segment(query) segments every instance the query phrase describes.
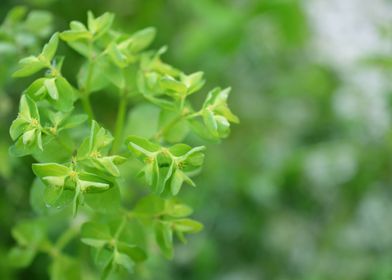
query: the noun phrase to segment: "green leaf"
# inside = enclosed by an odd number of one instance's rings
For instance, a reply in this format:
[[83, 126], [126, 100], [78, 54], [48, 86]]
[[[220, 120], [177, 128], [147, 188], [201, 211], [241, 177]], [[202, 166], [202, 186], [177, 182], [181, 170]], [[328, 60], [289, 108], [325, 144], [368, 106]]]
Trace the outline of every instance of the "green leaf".
[[53, 34], [49, 41], [43, 48], [42, 55], [46, 60], [50, 62], [53, 58], [57, 50], [59, 38], [58, 37], [58, 33], [56, 32], [57, 33]]
[[23, 134], [23, 133], [27, 128], [29, 124], [23, 119], [19, 118], [16, 118], [12, 123], [10, 127], [10, 135], [12, 139], [13, 140], [15, 141], [19, 136]]
[[80, 126], [83, 123], [87, 121], [88, 117], [86, 114], [76, 114], [66, 118], [65, 119], [61, 124], [60, 130], [73, 128], [76, 127]]
[[114, 260], [115, 264], [119, 265], [125, 268], [129, 273], [133, 273], [134, 262], [132, 260], [128, 255], [122, 253], [116, 252], [114, 254]]
[[76, 31], [87, 31], [87, 30], [86, 26], [82, 23], [78, 21], [71, 21], [70, 24], [70, 29]]
[[200, 223], [194, 220], [188, 219], [179, 219], [172, 222], [174, 223], [173, 225], [175, 230], [185, 233], [196, 233], [202, 230], [203, 229], [203, 225]]
[[160, 146], [144, 138], [136, 136], [130, 136], [127, 138], [128, 146], [129, 150], [135, 154], [137, 156], [144, 155], [148, 157], [154, 156], [160, 149]]
[[120, 172], [116, 165], [120, 164], [126, 161], [126, 158], [120, 156], [114, 155], [116, 156], [108, 156], [95, 159], [94, 161], [98, 163], [101, 170], [103, 170], [107, 172], [111, 175], [115, 177], [119, 177], [120, 176]]
[[24, 146], [25, 145], [31, 145], [34, 141], [36, 139], [36, 135], [37, 129], [30, 129], [32, 130], [27, 130], [22, 136]]
[[159, 117], [160, 109], [155, 106], [151, 104], [145, 103], [141, 103], [143, 104], [138, 105], [129, 113], [124, 135], [137, 135], [144, 138], [149, 139], [153, 137], [156, 132], [158, 128], [158, 121]]
[[89, 138], [89, 150], [90, 152], [97, 151], [107, 146], [113, 141], [113, 137], [111, 136], [110, 132], [107, 131], [102, 127], [94, 120], [93, 119]]
[[155, 195], [148, 195], [139, 200], [134, 209], [135, 212], [138, 213], [148, 214], [152, 216], [163, 211], [165, 207], [165, 201], [161, 198]]
[[130, 51], [135, 53], [140, 51], [144, 49], [150, 45], [154, 38], [156, 34], [156, 29], [152, 27], [148, 27], [133, 34], [131, 38]]
[[[68, 30], [66, 31], [62, 31], [64, 32], [60, 33], [60, 38], [64, 41], [68, 42], [68, 43], [83, 39], [87, 39], [85, 40], [91, 39], [92, 36], [90, 32], [86, 31], [78, 31], [72, 30]], [[79, 46], [77, 45], [72, 45], [75, 46]]]
[[91, 193], [98, 192], [102, 192], [108, 190], [111, 186], [111, 182], [107, 181], [96, 175], [95, 174], [83, 172], [84, 173], [79, 173], [79, 182], [81, 189], [82, 192]]
[[162, 78], [161, 78], [159, 82], [160, 86], [165, 90], [170, 90], [176, 92], [176, 93], [185, 94], [187, 90], [187, 87], [182, 83], [178, 81], [171, 77], [167, 76]]
[[52, 79], [46, 79], [44, 83], [45, 86], [50, 96], [53, 100], [58, 100], [59, 98], [59, 94], [56, 85], [55, 80], [57, 79], [53, 78], [50, 78]]
[[54, 163], [36, 163], [32, 165], [33, 172], [39, 177], [44, 178], [42, 177], [53, 176], [55, 177], [60, 176], [67, 176], [71, 171], [72, 170], [68, 167], [60, 164]]
[[94, 222], [88, 222], [84, 224], [83, 224], [81, 228], [81, 241], [86, 244], [90, 246], [98, 248], [103, 246], [111, 240], [111, 236], [109, 228], [107, 225]]
[[45, 63], [44, 63], [34, 56], [31, 56], [24, 58], [19, 61], [20, 66], [18, 70], [14, 72], [13, 77], [24, 77], [29, 76], [33, 74], [46, 67]]
[[52, 261], [49, 272], [50, 272], [50, 279], [52, 280], [56, 280], [83, 279], [81, 278], [80, 263], [76, 260], [71, 258], [65, 255], [60, 255], [55, 258]]
[[157, 186], [153, 186], [153, 191], [158, 194], [162, 194], [164, 191], [169, 181], [172, 176], [174, 169], [174, 165], [175, 165], [174, 161], [172, 161], [169, 167], [160, 168], [159, 171], [159, 179], [156, 185]]
[[34, 100], [39, 100], [43, 98], [47, 92], [44, 83], [46, 80], [46, 78], [40, 78], [36, 80], [24, 91], [24, 94], [29, 96], [30, 97]]
[[123, 54], [119, 49], [116, 44], [112, 42], [108, 47], [107, 50], [107, 52], [112, 62], [118, 66], [118, 67], [123, 68], [127, 66], [128, 65], [128, 61], [126, 55]]
[[29, 220], [18, 223], [12, 230], [12, 235], [17, 242], [19, 246], [33, 248], [37, 246], [42, 242], [46, 240], [46, 230], [45, 225], [42, 220]]
[[11, 27], [18, 23], [20, 23], [27, 13], [28, 10], [27, 7], [23, 6], [15, 6], [8, 12], [3, 22], [4, 27], [5, 26], [9, 26]]
[[91, 33], [93, 33], [95, 39], [99, 38], [100, 37], [107, 32], [110, 28], [114, 19], [114, 15], [111, 13], [105, 12], [107, 13], [105, 13], [99, 17], [95, 18], [94, 17], [93, 13], [90, 11], [88, 11], [88, 29], [89, 29]]
[[44, 200], [47, 205], [54, 205], [60, 198], [63, 192], [63, 188], [64, 180], [63, 180], [62, 184], [55, 185], [55, 184], [48, 186], [45, 189], [44, 196]]
[[55, 103], [55, 107], [62, 111], [67, 112], [71, 111], [73, 108], [74, 96], [75, 94], [74, 89], [64, 77], [58, 76], [55, 81], [55, 85], [58, 91], [59, 97], [60, 97], [58, 101], [58, 102]]
[[169, 223], [157, 221], [155, 224], [155, 235], [157, 243], [165, 257], [169, 259], [173, 257], [173, 233]]
[[184, 180], [183, 174], [181, 171], [177, 169], [174, 173], [171, 180], [170, 185], [170, 189], [173, 196], [177, 195], [180, 190]]
[[114, 186], [107, 190], [103, 194], [101, 193], [87, 193], [85, 196], [85, 203], [95, 211], [97, 212], [104, 213], [117, 213], [121, 207], [121, 197], [120, 193], [119, 188], [116, 184]]
[[51, 13], [47, 11], [41, 10], [33, 10], [28, 14], [27, 18], [24, 23], [24, 28], [25, 26], [26, 31], [36, 35], [42, 38], [47, 37], [51, 31], [52, 27], [52, 23], [53, 17]]
[[183, 75], [181, 76], [181, 80], [185, 85], [187, 88], [187, 93], [188, 95], [193, 93], [201, 89], [205, 83], [205, 81], [203, 78], [203, 72], [195, 72], [195, 73], [188, 75]]
[[166, 206], [166, 210], [168, 214], [169, 215], [176, 218], [181, 218], [186, 217], [192, 214], [193, 212], [192, 208], [184, 204], [173, 203], [169, 203], [167, 207]]
[[11, 267], [20, 268], [24, 268], [29, 266], [32, 262], [36, 254], [36, 251], [32, 248], [13, 247], [8, 254], [7, 259]]
[[127, 255], [135, 262], [142, 262], [146, 260], [147, 258], [147, 256], [145, 252], [139, 247], [134, 245], [130, 245], [123, 242], [119, 242], [118, 241], [117, 246], [118, 251]]

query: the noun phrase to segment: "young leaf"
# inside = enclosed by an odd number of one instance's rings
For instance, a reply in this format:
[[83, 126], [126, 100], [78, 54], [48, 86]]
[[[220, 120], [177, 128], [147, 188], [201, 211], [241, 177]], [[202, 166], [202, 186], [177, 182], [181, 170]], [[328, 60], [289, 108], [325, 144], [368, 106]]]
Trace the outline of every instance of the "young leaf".
[[38, 59], [38, 58], [34, 56], [30, 56], [25, 58], [24, 58], [19, 61], [20, 67], [15, 73], [14, 71], [13, 77], [24, 77], [29, 76], [33, 74], [46, 67], [45, 63]]
[[130, 51], [134, 53], [138, 52], [144, 49], [148, 46], [150, 45], [154, 38], [156, 33], [156, 29], [152, 27], [148, 27], [133, 34], [131, 38]]
[[53, 58], [56, 52], [58, 45], [58, 41], [59, 41], [58, 37], [58, 33], [56, 32], [57, 33], [53, 34], [49, 41], [43, 48], [43, 50], [41, 54], [44, 58], [46, 61], [50, 62]]

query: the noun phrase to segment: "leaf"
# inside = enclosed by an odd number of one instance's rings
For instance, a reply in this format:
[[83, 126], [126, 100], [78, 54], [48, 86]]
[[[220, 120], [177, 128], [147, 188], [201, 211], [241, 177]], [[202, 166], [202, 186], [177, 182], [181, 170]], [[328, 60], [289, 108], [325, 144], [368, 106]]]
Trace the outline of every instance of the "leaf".
[[93, 34], [95, 39], [99, 38], [100, 37], [107, 32], [110, 28], [114, 19], [114, 15], [111, 13], [105, 12], [107, 13], [105, 13], [99, 17], [95, 18], [94, 17], [93, 13], [90, 11], [88, 11], [88, 28], [92, 34]]
[[64, 182], [63, 180], [63, 184], [55, 185], [51, 185], [45, 188], [44, 196], [44, 200], [46, 204], [51, 205], [55, 204], [59, 199], [61, 197], [63, 190], [63, 186]]
[[94, 174], [91, 173], [81, 172], [78, 177], [79, 177], [79, 182], [81, 189], [82, 192], [90, 193], [97, 192], [102, 192], [107, 190], [111, 187], [111, 183]]
[[124, 135], [137, 135], [144, 138], [149, 139], [153, 137], [158, 128], [158, 122], [160, 109], [153, 105], [148, 103], [144, 103], [137, 105], [134, 109], [130, 111], [127, 122]]
[[23, 141], [23, 144], [28, 146], [32, 144], [36, 139], [37, 131], [37, 129], [30, 129], [32, 130], [27, 130], [27, 131], [23, 133], [22, 137]]
[[127, 138], [128, 146], [129, 150], [134, 153], [135, 153], [136, 156], [144, 155], [150, 157], [150, 156], [154, 156], [156, 152], [160, 151], [160, 146], [144, 138], [136, 136], [130, 136]]
[[116, 264], [121, 266], [125, 268], [129, 273], [133, 273], [134, 262], [132, 260], [128, 255], [121, 253], [115, 252], [114, 255], [114, 261]]
[[156, 34], [156, 29], [152, 27], [148, 27], [133, 34], [131, 38], [132, 39], [130, 47], [130, 51], [135, 53], [140, 51], [144, 49], [151, 44]]
[[12, 139], [13, 140], [15, 141], [19, 136], [23, 134], [23, 132], [27, 129], [28, 125], [28, 123], [24, 120], [20, 118], [16, 118], [12, 123], [10, 127], [10, 135]]
[[194, 220], [188, 219], [178, 219], [172, 222], [175, 230], [185, 233], [196, 233], [202, 230], [203, 229], [203, 225], [200, 223]]
[[181, 78], [182, 82], [184, 83], [187, 88], [187, 93], [188, 95], [193, 93], [201, 89], [205, 83], [205, 81], [203, 78], [203, 72], [195, 72], [195, 73], [188, 75], [183, 75]]
[[92, 122], [90, 134], [89, 139], [89, 150], [90, 152], [97, 151], [109, 145], [113, 140], [113, 138], [111, 134], [97, 123], [94, 119]]
[[186, 217], [192, 214], [193, 212], [192, 208], [184, 204], [172, 203], [170, 203], [167, 207], [166, 212], [167, 210], [168, 215], [169, 215], [176, 218], [181, 218]]
[[87, 39], [85, 40], [91, 39], [92, 36], [90, 32], [86, 31], [79, 31], [71, 30], [67, 30], [60, 33], [60, 38], [64, 41], [68, 42], [68, 43], [83, 39]]
[[120, 172], [116, 165], [116, 163], [119, 164], [125, 162], [126, 158], [118, 156], [106, 156], [108, 157], [104, 157], [95, 159], [96, 162], [98, 162], [101, 168], [100, 169], [105, 171], [109, 173], [111, 175], [115, 177], [119, 177], [120, 176]]
[[53, 16], [50, 12], [42, 10], [33, 10], [28, 14], [27, 18], [24, 23], [24, 26], [27, 32], [30, 32], [31, 34], [35, 34], [39, 37], [43, 38], [48, 36], [51, 31], [52, 27]]
[[119, 242], [118, 241], [117, 246], [118, 251], [127, 255], [135, 262], [142, 262], [146, 260], [147, 258], [147, 256], [145, 252], [139, 247], [134, 245], [130, 245], [123, 242]]
[[46, 80], [46, 78], [40, 78], [36, 80], [24, 91], [24, 94], [29, 96], [30, 97], [34, 100], [39, 100], [43, 98], [47, 92], [44, 83]]
[[184, 179], [183, 175], [181, 171], [177, 169], [174, 173], [171, 180], [170, 185], [170, 189], [173, 196], [177, 195], [180, 190], [181, 186], [182, 186]]
[[45, 225], [42, 220], [28, 220], [21, 222], [15, 226], [12, 230], [12, 235], [19, 245], [23, 247], [35, 247], [46, 239], [46, 230]]
[[53, 176], [65, 176], [69, 174], [71, 170], [69, 167], [60, 164], [54, 163], [36, 163], [32, 165], [33, 172], [39, 177], [44, 178], [42, 177]]
[[49, 273], [50, 271], [50, 279], [53, 280], [61, 280], [76, 279], [74, 280], [82, 279], [81, 276], [80, 265], [78, 261], [65, 255], [60, 255], [53, 259], [53, 260], [50, 266]]
[[135, 213], [141, 213], [145, 214], [154, 215], [163, 211], [165, 206], [164, 204], [164, 200], [161, 198], [155, 195], [147, 195], [138, 201], [134, 209]]
[[116, 184], [114, 186], [107, 190], [106, 190], [104, 194], [100, 193], [87, 193], [85, 196], [85, 203], [95, 211], [97, 212], [104, 213], [117, 213], [119, 210], [121, 206], [121, 197], [120, 193], [119, 188]]
[[[188, 122], [185, 118], [181, 117], [178, 112], [173, 112], [165, 110], [161, 110], [161, 113], [159, 117], [159, 124], [160, 128], [164, 127], [167, 125], [175, 123], [173, 124], [175, 125], [171, 125], [171, 129], [164, 130], [163, 139], [166, 141], [170, 143], [177, 143], [183, 141], [184, 138], [188, 135], [189, 131], [189, 126]], [[175, 121], [179, 119], [182, 119], [179, 121]]]
[[56, 79], [54, 78], [50, 78], [52, 79], [46, 79], [44, 83], [45, 86], [50, 96], [53, 100], [58, 100], [59, 98], [59, 96], [55, 81]]
[[87, 245], [98, 248], [100, 248], [104, 246], [108, 243], [111, 238], [110, 234], [107, 227], [93, 222], [84, 223], [81, 229], [81, 237], [82, 235], [81, 241]]
[[187, 87], [182, 83], [168, 76], [161, 78], [159, 82], [160, 86], [165, 90], [170, 90], [176, 92], [176, 93], [185, 94], [187, 90]]
[[76, 127], [87, 121], [88, 117], [86, 114], [76, 114], [66, 118], [61, 124], [61, 130], [66, 129], [68, 129]]
[[112, 42], [108, 47], [107, 50], [107, 52], [112, 62], [118, 66], [118, 67], [123, 68], [127, 66], [128, 65], [128, 61], [126, 56], [119, 50], [116, 44]]
[[42, 55], [46, 60], [50, 62], [53, 58], [56, 52], [58, 45], [59, 38], [58, 37], [58, 33], [56, 32], [57, 33], [53, 34], [49, 41], [43, 48]]
[[86, 26], [82, 23], [78, 21], [71, 21], [70, 24], [70, 29], [76, 31], [87, 31], [87, 30]]
[[169, 181], [172, 176], [174, 170], [174, 166], [175, 164], [173, 160], [170, 164], [169, 168], [165, 167], [166, 168], [160, 168], [159, 171], [159, 179], [156, 185], [153, 190], [154, 192], [158, 194], [162, 194], [164, 192], [165, 188]]
[[27, 7], [23, 6], [15, 6], [8, 12], [3, 22], [3, 25], [6, 26], [13, 26], [18, 23], [20, 23], [27, 13]]
[[204, 112], [203, 110], [203, 117], [204, 123], [206, 126], [211, 135], [212, 135], [216, 138], [219, 138], [218, 129], [218, 125], [214, 116], [213, 112], [209, 110], [205, 110]]
[[45, 68], [46, 65], [36, 57], [34, 56], [30, 56], [25, 58], [24, 58], [19, 61], [20, 67], [15, 73], [14, 71], [13, 77], [24, 77], [29, 76], [35, 73], [44, 68]]
[[20, 268], [28, 267], [32, 262], [36, 254], [36, 251], [32, 248], [13, 247], [10, 251], [7, 256], [8, 263], [9, 263], [11, 267]]
[[75, 93], [73, 88], [66, 79], [60, 76], [56, 78], [55, 83], [58, 93], [60, 97], [57, 103], [55, 104], [58, 109], [62, 111], [67, 112], [71, 111], [73, 108], [74, 97]]
[[157, 243], [165, 257], [169, 259], [173, 257], [173, 234], [169, 224], [158, 221], [155, 224], [155, 235]]

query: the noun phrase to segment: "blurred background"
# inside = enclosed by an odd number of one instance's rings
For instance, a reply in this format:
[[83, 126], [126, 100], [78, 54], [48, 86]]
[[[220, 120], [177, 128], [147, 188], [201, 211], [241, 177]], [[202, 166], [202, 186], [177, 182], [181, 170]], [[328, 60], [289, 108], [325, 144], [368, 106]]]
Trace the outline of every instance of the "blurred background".
[[[15, 116], [21, 91], [30, 81], [9, 78], [18, 59], [29, 53], [35, 53], [54, 30], [65, 30], [70, 20], [85, 21], [87, 9], [98, 15], [108, 10], [116, 14], [115, 25], [129, 33], [147, 26], [157, 26], [158, 33], [153, 48], [168, 44], [169, 50], [163, 59], [188, 73], [203, 70], [207, 79], [206, 91], [216, 85], [233, 87], [229, 104], [241, 120], [241, 124], [233, 126], [232, 133], [221, 145], [209, 144], [204, 171], [196, 180], [198, 188], [183, 192], [183, 199], [195, 208], [195, 218], [206, 224], [203, 233], [189, 237], [189, 244], [177, 246], [174, 261], [159, 260], [152, 272], [152, 279], [217, 279], [221, 280], [286, 279], [320, 280], [329, 279], [392, 279], [392, 82], [392, 1], [380, 0], [312, 0], [148, 0], [62, 0], [0, 0], [0, 22], [15, 5], [23, 5], [39, 14], [39, 22], [32, 15], [17, 32], [1, 33], [0, 44], [0, 256], [4, 255], [13, 242], [9, 230], [18, 220], [31, 214], [29, 191], [32, 177], [30, 158], [16, 159], [8, 157], [8, 127]], [[12, 272], [0, 262], [0, 271], [16, 279], [44, 279], [47, 275], [42, 272], [43, 259], [36, 261], [26, 272]], [[75, 53], [67, 53], [67, 71], [72, 72], [72, 60]], [[105, 103], [97, 97], [93, 106], [103, 107]], [[50, 22], [51, 30], [44, 28]]]

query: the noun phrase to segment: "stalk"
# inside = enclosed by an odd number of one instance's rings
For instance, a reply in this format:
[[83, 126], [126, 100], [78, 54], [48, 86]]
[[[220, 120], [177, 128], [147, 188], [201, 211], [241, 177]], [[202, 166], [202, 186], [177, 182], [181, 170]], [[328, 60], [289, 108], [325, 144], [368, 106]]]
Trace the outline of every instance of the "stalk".
[[123, 133], [124, 127], [127, 108], [128, 102], [128, 90], [124, 89], [121, 96], [119, 103], [118, 109], [115, 126], [115, 131], [114, 140], [112, 148], [111, 153], [117, 153], [122, 143], [123, 137]]

